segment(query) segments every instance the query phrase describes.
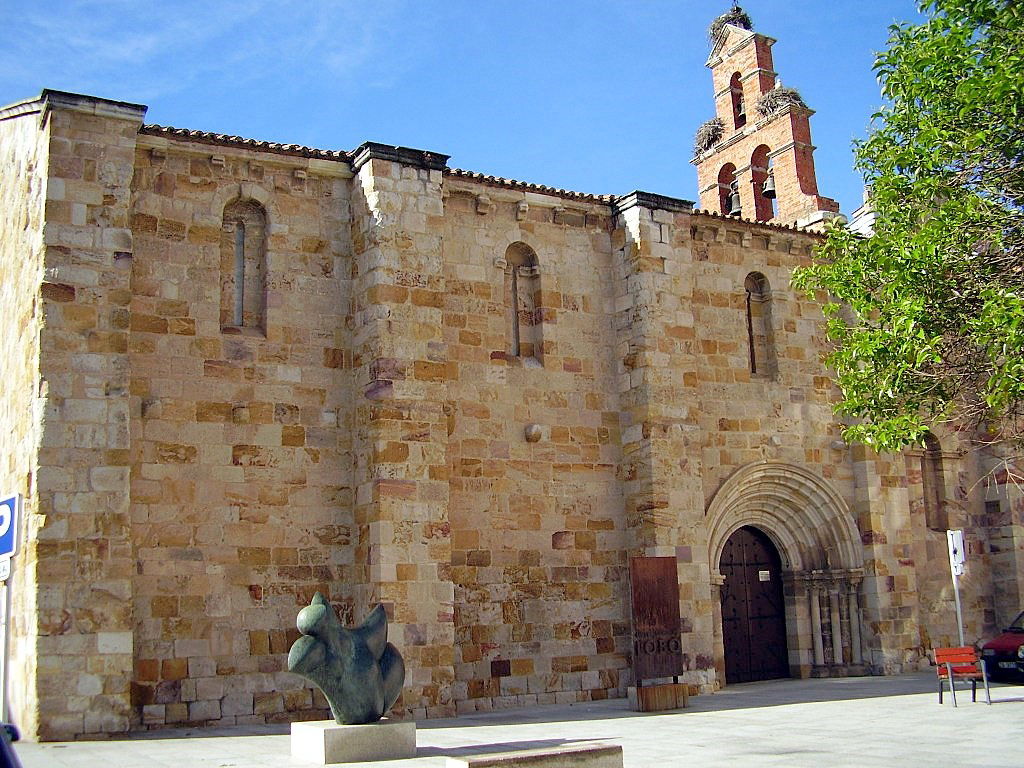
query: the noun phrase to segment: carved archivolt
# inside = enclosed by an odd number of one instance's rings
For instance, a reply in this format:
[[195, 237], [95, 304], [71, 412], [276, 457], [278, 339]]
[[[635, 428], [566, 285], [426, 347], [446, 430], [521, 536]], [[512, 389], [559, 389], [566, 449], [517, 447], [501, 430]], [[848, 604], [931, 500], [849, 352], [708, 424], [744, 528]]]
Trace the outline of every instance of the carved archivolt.
[[739, 469], [725, 481], [708, 506], [709, 562], [715, 573], [726, 541], [737, 528], [748, 525], [758, 527], [774, 541], [783, 560], [783, 567], [790, 571], [858, 569], [864, 565], [859, 537], [851, 512], [845, 501], [828, 482], [802, 467], [780, 462], [758, 462]]

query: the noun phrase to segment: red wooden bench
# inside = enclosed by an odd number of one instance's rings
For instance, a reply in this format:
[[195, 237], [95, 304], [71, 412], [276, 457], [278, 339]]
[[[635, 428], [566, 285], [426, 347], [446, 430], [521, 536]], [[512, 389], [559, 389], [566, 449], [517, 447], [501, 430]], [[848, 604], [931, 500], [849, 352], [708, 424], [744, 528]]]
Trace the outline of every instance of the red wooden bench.
[[943, 701], [943, 680], [947, 680], [954, 706], [957, 707], [954, 684], [955, 680], [970, 680], [972, 687], [972, 701], [976, 701], [976, 686], [979, 679], [983, 681], [986, 695], [987, 703], [991, 705], [991, 700], [986, 670], [984, 664], [980, 661], [976, 651], [971, 645], [962, 647], [934, 648], [934, 654], [938, 683], [939, 704]]

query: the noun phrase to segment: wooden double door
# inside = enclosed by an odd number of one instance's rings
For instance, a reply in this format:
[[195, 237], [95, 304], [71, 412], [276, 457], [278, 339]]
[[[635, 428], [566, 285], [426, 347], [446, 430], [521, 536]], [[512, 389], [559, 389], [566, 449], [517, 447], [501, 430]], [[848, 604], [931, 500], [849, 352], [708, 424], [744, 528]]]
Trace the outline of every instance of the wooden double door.
[[727, 541], [720, 560], [720, 571], [726, 579], [721, 589], [721, 607], [726, 683], [737, 683], [785, 677], [790, 677], [786, 632], [781, 559], [773, 543], [762, 531], [747, 525], [733, 533]]

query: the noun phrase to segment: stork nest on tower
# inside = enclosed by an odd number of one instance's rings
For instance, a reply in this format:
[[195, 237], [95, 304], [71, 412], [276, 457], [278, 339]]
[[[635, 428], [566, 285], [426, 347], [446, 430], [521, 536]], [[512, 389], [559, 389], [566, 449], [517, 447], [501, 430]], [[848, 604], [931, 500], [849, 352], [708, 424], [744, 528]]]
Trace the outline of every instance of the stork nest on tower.
[[724, 124], [722, 120], [716, 117], [704, 122], [698, 129], [695, 135], [694, 142], [695, 153], [699, 155], [703, 153], [712, 147], [720, 140], [724, 133]]
[[709, 40], [713, 43], [717, 42], [726, 25], [730, 24], [741, 27], [746, 30], [753, 30], [753, 25], [750, 17], [739, 5], [734, 5], [731, 9], [713, 20], [709, 26], [708, 31]]
[[787, 107], [796, 106], [807, 108], [806, 104], [796, 89], [779, 86], [765, 93], [757, 102], [756, 109], [763, 117], [771, 117]]

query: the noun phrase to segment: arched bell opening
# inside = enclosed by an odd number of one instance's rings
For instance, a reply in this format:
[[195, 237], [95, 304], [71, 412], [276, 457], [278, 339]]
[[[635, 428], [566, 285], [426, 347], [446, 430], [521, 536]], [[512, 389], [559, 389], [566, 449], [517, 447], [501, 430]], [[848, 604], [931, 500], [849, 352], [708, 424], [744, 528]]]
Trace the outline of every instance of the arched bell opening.
[[777, 197], [776, 182], [769, 147], [765, 145], [759, 145], [752, 154], [750, 163], [751, 175], [750, 181], [751, 187], [751, 197], [754, 201], [754, 218], [758, 221], [769, 221], [777, 217], [776, 201]]
[[736, 177], [736, 167], [731, 163], [727, 163], [719, 170], [718, 181], [720, 208], [722, 214], [740, 216], [742, 212], [742, 205], [738, 181]]
[[730, 79], [730, 95], [732, 106], [734, 128], [738, 130], [747, 124], [747, 113], [741, 76], [739, 72], [735, 72]]

